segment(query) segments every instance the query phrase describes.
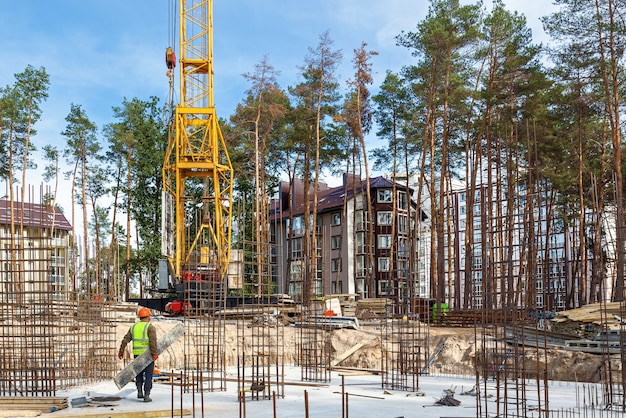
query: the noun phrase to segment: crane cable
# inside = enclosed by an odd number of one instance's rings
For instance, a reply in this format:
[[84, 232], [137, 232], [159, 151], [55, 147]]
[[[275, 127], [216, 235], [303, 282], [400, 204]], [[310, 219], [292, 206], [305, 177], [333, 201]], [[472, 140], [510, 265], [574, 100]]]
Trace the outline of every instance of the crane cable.
[[178, 0], [168, 0], [168, 13], [167, 46], [165, 54], [165, 60], [167, 68], [168, 68], [166, 74], [169, 80], [169, 90], [165, 106], [164, 119], [169, 126], [173, 121], [173, 110], [175, 106], [174, 99], [175, 95], [174, 82], [174, 69], [176, 65], [176, 52], [175, 48], [176, 32], [177, 8]]

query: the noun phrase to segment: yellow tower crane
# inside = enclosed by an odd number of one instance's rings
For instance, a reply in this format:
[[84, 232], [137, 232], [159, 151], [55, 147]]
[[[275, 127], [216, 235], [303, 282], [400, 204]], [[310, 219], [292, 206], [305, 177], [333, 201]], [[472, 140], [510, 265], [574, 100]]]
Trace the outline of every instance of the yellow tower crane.
[[233, 169], [219, 125], [214, 103], [212, 0], [178, 0], [179, 58], [177, 62], [173, 48], [166, 49], [166, 61], [171, 85], [173, 84], [174, 70], [178, 65], [180, 100], [174, 109], [163, 168], [163, 252], [168, 261], [168, 270], [177, 283], [202, 279], [220, 281], [225, 286], [230, 254], [232, 226], [232, 213]]

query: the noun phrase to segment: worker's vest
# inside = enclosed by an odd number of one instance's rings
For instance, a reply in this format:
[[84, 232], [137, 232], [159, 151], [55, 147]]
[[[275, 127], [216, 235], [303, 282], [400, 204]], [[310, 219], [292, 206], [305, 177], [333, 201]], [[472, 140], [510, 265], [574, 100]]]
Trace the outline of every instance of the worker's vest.
[[137, 356], [141, 354], [149, 348], [148, 328], [151, 322], [140, 321], [131, 327], [131, 332], [133, 344], [133, 355]]

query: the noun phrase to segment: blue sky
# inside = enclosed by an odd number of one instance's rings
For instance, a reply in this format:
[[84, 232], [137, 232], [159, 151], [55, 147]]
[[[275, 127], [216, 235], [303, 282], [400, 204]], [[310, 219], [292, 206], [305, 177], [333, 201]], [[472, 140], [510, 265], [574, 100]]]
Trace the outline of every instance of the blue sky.
[[[38, 148], [49, 142], [63, 147], [64, 139], [61, 135], [71, 103], [80, 104], [99, 128], [113, 121], [111, 107], [120, 105], [123, 99], [159, 97], [162, 104], [168, 93], [168, 81], [165, 73], [164, 52], [169, 40], [167, 0], [3, 0], [0, 16], [0, 35], [3, 57], [0, 67], [0, 85], [13, 84], [15, 73], [23, 71], [27, 64], [45, 67], [50, 76], [49, 98], [43, 106], [43, 117], [36, 127], [39, 134], [32, 139]], [[409, 51], [395, 45], [395, 37], [402, 31], [413, 31], [426, 14], [429, 3], [425, 0], [214, 0], [215, 105], [218, 116], [228, 118], [243, 97], [247, 85], [241, 74], [253, 71], [254, 65], [267, 55], [271, 64], [281, 72], [279, 82], [283, 88], [298, 83], [298, 66], [302, 64], [309, 48], [316, 46], [322, 33], [328, 30], [336, 48], [343, 51], [344, 58], [337, 74], [341, 83], [353, 76], [351, 61], [354, 49], [366, 42], [369, 49], [379, 53], [372, 61], [375, 79], [372, 88], [374, 92], [383, 80], [386, 70], [398, 71], [402, 66], [413, 63]], [[554, 8], [544, 0], [504, 0], [507, 7], [525, 14], [538, 42], [542, 40], [539, 17]], [[28, 183], [38, 186], [42, 180], [36, 171], [28, 177]]]

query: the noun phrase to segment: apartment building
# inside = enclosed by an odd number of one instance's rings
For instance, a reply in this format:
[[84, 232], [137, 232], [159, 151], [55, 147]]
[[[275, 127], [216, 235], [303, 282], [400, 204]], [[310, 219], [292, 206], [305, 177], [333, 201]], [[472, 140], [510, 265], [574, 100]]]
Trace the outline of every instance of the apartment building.
[[49, 205], [21, 202], [11, 202], [5, 198], [0, 200], [0, 280], [3, 294], [10, 300], [19, 300], [24, 297], [29, 299], [36, 298], [55, 300], [65, 300], [70, 289], [68, 257], [70, 248], [71, 226], [63, 213]]
[[[411, 200], [411, 190], [404, 184], [394, 183], [383, 177], [374, 177], [368, 181], [345, 175], [341, 186], [331, 188], [322, 183], [318, 189], [316, 230], [314, 235], [306, 231], [304, 219], [305, 213], [305, 195], [302, 181], [281, 184], [278, 198], [274, 203], [271, 217], [272, 271], [281, 292], [300, 299], [306, 292], [310, 297], [334, 294], [348, 294], [360, 297], [383, 297], [391, 299], [399, 304], [416, 297], [426, 290], [418, 277], [419, 224], [425, 217], [423, 212], [416, 223], [415, 204]], [[314, 193], [310, 192], [309, 199], [311, 209]], [[308, 250], [314, 246], [315, 252]]]
[[581, 292], [587, 292], [586, 298], [591, 300], [591, 267], [594, 256], [583, 245], [584, 258], [580, 251], [578, 218], [574, 217], [565, 222], [554, 206], [554, 201], [549, 192], [535, 191], [530, 200], [523, 185], [518, 185], [515, 191], [515, 199], [508, 199], [502, 188], [477, 185], [470, 202], [465, 186], [450, 192], [448, 201], [450, 205], [445, 211], [453, 232], [447, 238], [447, 246], [453, 262], [446, 262], [446, 301], [453, 309], [466, 309], [499, 308], [515, 306], [548, 311], [557, 311], [580, 306]]

